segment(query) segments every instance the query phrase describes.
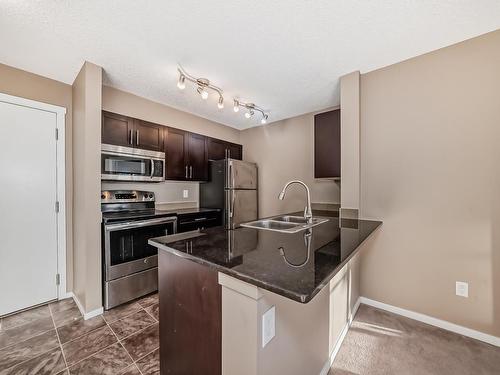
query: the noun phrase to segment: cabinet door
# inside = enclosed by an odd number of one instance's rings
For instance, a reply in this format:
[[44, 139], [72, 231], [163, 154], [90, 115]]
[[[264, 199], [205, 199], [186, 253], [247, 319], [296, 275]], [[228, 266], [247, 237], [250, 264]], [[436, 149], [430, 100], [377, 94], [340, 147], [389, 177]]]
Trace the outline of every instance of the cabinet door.
[[227, 142], [217, 139], [213, 138], [209, 138], [208, 141], [208, 159], [211, 160], [221, 160], [226, 158], [226, 152], [228, 148], [228, 146]]
[[165, 129], [166, 137], [165, 145], [166, 163], [166, 179], [173, 180], [186, 180], [188, 175], [187, 150], [187, 139], [189, 133], [173, 128]]
[[133, 147], [133, 138], [132, 134], [133, 130], [133, 119], [129, 117], [112, 113], [106, 111], [102, 111], [102, 143], [121, 146]]
[[340, 109], [331, 111], [315, 115], [314, 126], [314, 154], [315, 178], [340, 178], [341, 150], [340, 125]]
[[141, 120], [135, 120], [134, 125], [134, 143], [135, 147], [155, 151], [163, 151], [163, 131], [164, 127], [160, 125]]
[[189, 136], [189, 144], [188, 148], [189, 154], [189, 179], [199, 181], [208, 180], [208, 162], [207, 141], [206, 137], [198, 134], [190, 133]]
[[242, 145], [230, 143], [227, 144], [228, 148], [228, 152], [229, 157], [233, 159], [242, 160]]

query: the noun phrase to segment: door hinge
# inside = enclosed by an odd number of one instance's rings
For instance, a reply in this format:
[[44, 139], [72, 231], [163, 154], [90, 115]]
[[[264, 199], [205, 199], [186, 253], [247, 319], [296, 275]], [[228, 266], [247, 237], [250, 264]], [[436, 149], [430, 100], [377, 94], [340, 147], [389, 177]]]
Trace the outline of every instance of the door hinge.
[[55, 204], [55, 212], [58, 213], [59, 213], [60, 208], [59, 201], [56, 201]]
[[59, 136], [59, 132], [57, 127], [55, 130], [55, 139], [58, 140]]
[[60, 285], [60, 274], [56, 274], [56, 285]]

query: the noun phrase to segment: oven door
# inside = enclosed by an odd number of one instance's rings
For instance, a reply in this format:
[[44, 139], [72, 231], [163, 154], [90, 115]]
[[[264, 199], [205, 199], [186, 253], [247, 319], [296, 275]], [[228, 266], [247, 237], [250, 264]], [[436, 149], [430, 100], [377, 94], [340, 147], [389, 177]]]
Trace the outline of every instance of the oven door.
[[151, 219], [107, 224], [104, 225], [104, 249], [105, 277], [106, 281], [112, 280], [157, 266], [157, 248], [148, 244], [148, 240], [152, 238], [166, 235], [176, 233], [176, 217], [164, 217]]
[[108, 180], [131, 181], [142, 181], [157, 182], [164, 181], [165, 159], [164, 153], [110, 145], [102, 145], [101, 156], [101, 180]]

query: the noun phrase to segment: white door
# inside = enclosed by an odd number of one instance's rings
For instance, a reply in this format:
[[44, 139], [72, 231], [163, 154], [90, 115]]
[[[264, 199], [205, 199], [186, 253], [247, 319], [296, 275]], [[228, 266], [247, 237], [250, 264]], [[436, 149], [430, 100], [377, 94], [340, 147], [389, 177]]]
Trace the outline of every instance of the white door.
[[55, 209], [57, 190], [57, 174], [55, 129], [57, 125], [57, 117], [56, 113], [0, 101], [0, 265], [0, 316], [57, 298], [57, 288], [56, 281], [58, 253], [57, 248], [57, 215]]

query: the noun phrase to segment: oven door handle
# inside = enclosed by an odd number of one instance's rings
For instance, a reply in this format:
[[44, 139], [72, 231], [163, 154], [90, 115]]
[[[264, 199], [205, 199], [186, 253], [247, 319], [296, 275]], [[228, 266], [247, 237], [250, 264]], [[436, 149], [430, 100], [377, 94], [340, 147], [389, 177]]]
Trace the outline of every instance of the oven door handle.
[[145, 220], [125, 222], [124, 223], [108, 224], [105, 225], [105, 231], [113, 231], [120, 230], [137, 228], [155, 225], [167, 223], [176, 223], [177, 219], [176, 217], [165, 217], [163, 218], [151, 219]]

